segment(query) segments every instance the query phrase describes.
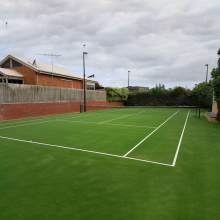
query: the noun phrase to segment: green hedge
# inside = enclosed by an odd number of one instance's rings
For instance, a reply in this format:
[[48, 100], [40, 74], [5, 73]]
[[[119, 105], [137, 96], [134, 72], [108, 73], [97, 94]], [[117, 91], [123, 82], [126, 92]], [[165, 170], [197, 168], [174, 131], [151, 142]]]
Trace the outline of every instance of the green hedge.
[[218, 112], [217, 115], [217, 120], [220, 121], [220, 76], [217, 77], [217, 78], [213, 80], [213, 85], [214, 89], [215, 99], [217, 103]]
[[177, 87], [173, 89], [167, 90], [159, 88], [154, 88], [149, 91], [150, 92], [133, 93], [129, 94], [128, 99], [125, 103], [125, 105], [130, 106], [200, 106], [202, 107], [211, 109], [212, 105], [213, 88], [211, 83], [201, 83], [193, 90], [186, 89], [182, 87]]
[[121, 88], [105, 87], [106, 94], [107, 98], [107, 101], [113, 102], [111, 101], [123, 101], [127, 100], [129, 92], [130, 91], [126, 88], [125, 87]]

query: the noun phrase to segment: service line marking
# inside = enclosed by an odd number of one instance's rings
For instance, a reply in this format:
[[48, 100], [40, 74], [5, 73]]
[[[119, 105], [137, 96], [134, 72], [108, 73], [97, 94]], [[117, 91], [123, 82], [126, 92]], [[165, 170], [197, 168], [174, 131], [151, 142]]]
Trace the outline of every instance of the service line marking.
[[122, 118], [128, 117], [132, 115], [139, 114], [145, 111], [142, 111], [137, 113], [127, 115], [120, 117], [109, 120], [101, 122], [100, 123], [100, 124], [104, 123], [115, 120]]
[[191, 110], [189, 110], [187, 115], [183, 129], [179, 142], [176, 152], [172, 165], [174, 167], [175, 166], [178, 155], [182, 140], [186, 126], [188, 119], [190, 111]]
[[143, 126], [130, 125], [118, 124], [113, 124], [105, 123], [101, 122], [103, 123], [96, 122], [92, 122], [78, 121], [71, 121], [59, 119], [55, 120], [57, 121], [61, 121], [73, 123], [88, 123], [102, 125], [102, 124], [107, 125], [123, 126], [133, 127], [137, 127], [140, 128], [138, 127], [143, 128], [155, 128], [157, 127]]
[[123, 156], [125, 157], [129, 154], [135, 149], [148, 138], [156, 131], [169, 120], [181, 110], [179, 110], [176, 112], [165, 121], [154, 130], [147, 136], [142, 140], [135, 146]]
[[106, 153], [94, 151], [81, 149], [77, 148], [73, 148], [62, 146], [49, 144], [37, 142], [25, 140], [17, 139], [8, 137], [0, 136], [0, 138], [5, 139], [16, 141], [29, 143], [34, 144], [43, 145], [53, 147], [66, 149], [71, 150], [75, 150], [85, 152], [97, 154], [109, 156], [121, 158], [126, 159], [138, 161], [149, 163], [151, 163], [161, 165], [173, 167], [172, 166], [171, 164], [167, 164], [158, 162], [145, 160], [136, 158], [120, 156], [121, 155], [117, 155]]

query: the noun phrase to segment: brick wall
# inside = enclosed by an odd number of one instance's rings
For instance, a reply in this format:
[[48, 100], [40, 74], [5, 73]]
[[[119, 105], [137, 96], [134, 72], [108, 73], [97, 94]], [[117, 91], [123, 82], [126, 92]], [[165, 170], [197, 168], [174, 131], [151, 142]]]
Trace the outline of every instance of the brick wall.
[[[37, 76], [37, 84], [41, 86], [48, 86], [57, 87], [70, 88], [83, 89], [83, 81], [82, 81], [71, 79], [66, 78], [62, 77], [53, 76], [53, 78], [52, 80], [52, 76], [49, 75], [39, 74]], [[86, 84], [87, 86], [87, 83]]]
[[213, 98], [212, 111], [216, 116], [218, 112], [217, 104], [216, 100], [215, 102]]
[[[12, 68], [24, 76], [24, 84], [31, 85], [49, 86], [54, 87], [70, 88], [83, 89], [84, 87], [83, 85], [83, 81], [79, 80], [69, 79], [69, 78], [53, 76], [53, 79], [51, 75], [41, 74], [37, 73], [24, 65], [21, 66], [23, 67], [20, 67]], [[86, 89], [87, 87], [87, 82], [86, 84]]]
[[36, 76], [37, 76], [36, 72], [29, 68], [24, 65], [21, 66], [23, 67], [19, 67], [13, 68], [12, 69], [16, 70], [16, 71], [24, 76], [23, 81], [24, 84], [32, 85], [36, 85], [37, 82], [36, 78], [37, 80]]
[[[0, 121], [7, 120], [36, 117], [52, 115], [68, 113], [79, 112], [80, 110], [80, 104], [84, 104], [81, 102], [58, 102], [54, 103], [24, 103], [20, 104], [16, 103], [10, 104], [0, 104]], [[88, 100], [87, 105], [93, 105], [114, 106], [124, 106], [123, 102], [118, 102], [96, 101], [89, 101]]]

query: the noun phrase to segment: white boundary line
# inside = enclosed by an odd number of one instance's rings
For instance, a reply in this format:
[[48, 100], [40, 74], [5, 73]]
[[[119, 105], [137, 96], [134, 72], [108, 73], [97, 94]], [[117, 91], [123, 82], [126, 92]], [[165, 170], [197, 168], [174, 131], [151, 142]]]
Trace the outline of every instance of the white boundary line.
[[28, 125], [37, 124], [49, 122], [53, 122], [57, 120], [50, 120], [48, 121], [42, 121], [34, 123], [25, 124], [12, 126], [1, 128], [0, 129], [4, 129], [16, 127], [24, 126]]
[[49, 144], [37, 142], [24, 140], [12, 138], [0, 136], [0, 138], [5, 139], [16, 141], [29, 143], [34, 144], [49, 146], [59, 148], [67, 149], [71, 150], [75, 150], [79, 151], [92, 153], [115, 157], [126, 159], [134, 160], [143, 162], [156, 164], [161, 165], [173, 167], [171, 166], [173, 165], [169, 164], [162, 163], [151, 161], [145, 160], [136, 158], [126, 157], [118, 155], [111, 154], [99, 152], [87, 150], [77, 148], [73, 148], [62, 146]]
[[174, 167], [175, 166], [178, 155], [182, 140], [186, 126], [188, 119], [190, 111], [191, 110], [189, 110], [187, 115], [183, 129], [179, 142], [176, 152], [172, 165]]
[[[65, 147], [65, 146], [54, 145], [43, 143], [31, 141], [24, 140], [12, 138], [0, 136], [0, 138], [5, 139], [17, 141], [24, 142], [41, 145], [49, 146], [54, 147], [67, 149], [72, 150], [77, 150], [79, 151], [92, 153], [104, 155], [115, 157], [122, 158], [139, 161], [143, 162], [150, 163], [167, 166], [175, 167], [179, 151], [184, 133], [188, 119], [190, 111], [190, 109], [188, 112], [183, 129], [179, 142], [174, 159], [172, 164], [168, 164], [152, 161], [145, 160], [136, 158], [128, 157], [127, 156], [128, 154], [138, 146], [152, 134], [164, 124], [176, 114], [181, 110], [179, 110], [175, 113], [163, 123], [152, 132], [144, 139], [137, 145], [133, 148], [127, 153], [123, 156], [111, 154], [99, 152], [87, 150], [76, 148]], [[42, 121], [41, 123], [43, 123]], [[22, 126], [21, 124], [20, 126]]]
[[122, 118], [128, 117], [132, 115], [138, 114], [143, 112], [145, 111], [143, 111], [136, 113], [127, 115], [113, 119], [101, 122], [100, 123], [100, 124], [104, 123], [115, 120]]
[[[47, 121], [37, 120], [32, 120], [30, 121], [35, 121], [35, 123], [31, 123], [25, 124], [17, 125], [6, 127], [4, 127], [0, 128], [1, 129], [11, 128], [16, 127], [24, 126], [29, 125], [41, 123], [52, 122], [59, 120], [60, 119], [52, 119]], [[90, 115], [85, 115], [83, 116], [72, 117], [70, 118], [71, 117], [61, 118], [64, 119], [71, 119], [85, 117]], [[96, 115], [94, 114], [89, 114], [92, 115]], [[6, 125], [5, 123], [3, 126]], [[28, 120], [27, 122], [29, 122]], [[11, 122], [10, 124], [12, 124]]]
[[181, 110], [179, 110], [175, 113], [165, 121], [153, 131], [147, 136], [142, 140], [135, 146], [123, 156], [125, 157], [129, 154], [135, 149], [149, 137], [163, 125], [175, 115]]
[[[29, 118], [17, 119], [14, 120], [20, 120], [20, 121], [16, 121], [11, 123], [0, 123], [1, 126], [14, 125], [19, 124], [17, 123], [36, 122], [40, 122], [45, 120], [45, 118], [42, 117], [48, 117], [47, 119], [50, 120], [65, 119], [80, 118], [92, 115], [96, 115], [98, 114], [93, 114], [81, 115], [77, 114], [75, 115], [68, 115], [70, 116], [64, 115], [56, 115], [52, 117], [53, 116], [44, 116], [37, 118], [36, 116], [36, 119], [30, 118], [32, 120], [27, 119]], [[24, 121], [21, 120], [26, 120]], [[74, 114], [73, 112], [72, 114]]]

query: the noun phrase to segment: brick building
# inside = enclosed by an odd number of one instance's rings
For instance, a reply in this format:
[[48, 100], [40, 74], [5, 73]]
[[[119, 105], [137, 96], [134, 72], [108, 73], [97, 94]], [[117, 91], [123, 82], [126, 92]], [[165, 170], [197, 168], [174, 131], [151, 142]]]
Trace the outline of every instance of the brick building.
[[130, 86], [126, 87], [130, 90], [128, 91], [132, 93], [143, 92], [149, 92], [149, 87], [137, 86]]
[[[79, 74], [64, 68], [48, 64], [34, 60], [23, 58], [16, 56], [9, 55], [0, 62], [0, 82], [7, 83], [27, 84], [30, 85], [48, 86], [57, 87], [69, 88], [84, 89], [83, 76]], [[86, 78], [86, 89], [94, 89], [99, 87], [98, 82], [90, 79], [91, 78]]]

